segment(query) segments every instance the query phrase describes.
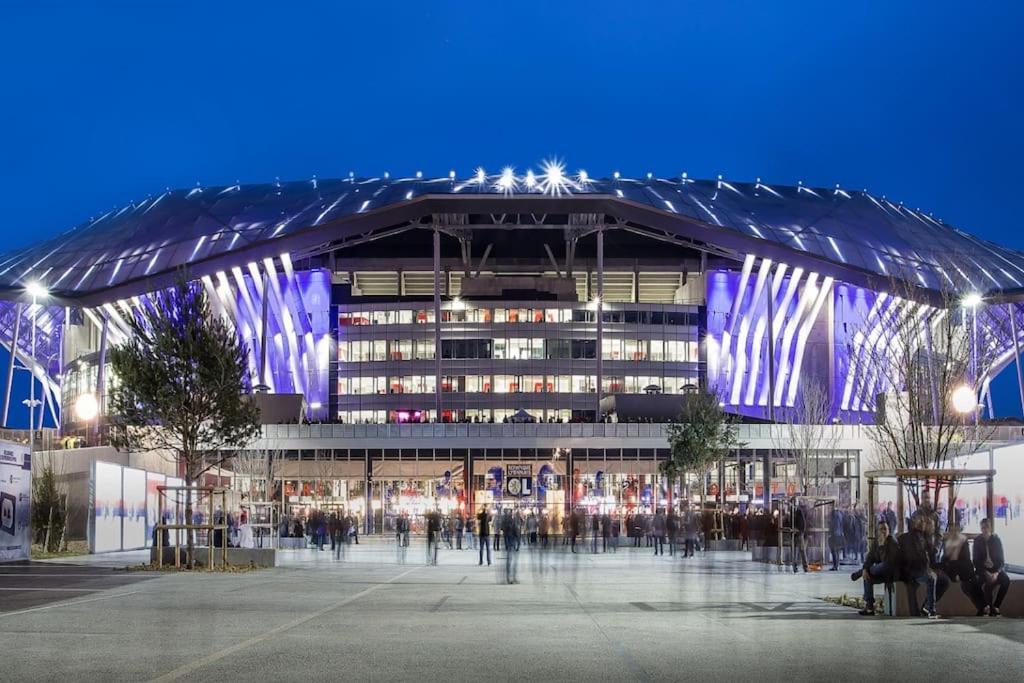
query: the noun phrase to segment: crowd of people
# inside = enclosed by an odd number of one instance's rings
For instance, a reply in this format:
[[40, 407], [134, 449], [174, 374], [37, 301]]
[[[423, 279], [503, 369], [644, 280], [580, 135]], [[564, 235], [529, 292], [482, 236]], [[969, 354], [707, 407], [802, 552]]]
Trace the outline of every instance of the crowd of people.
[[353, 513], [340, 509], [336, 511], [312, 510], [305, 516], [281, 515], [278, 526], [279, 538], [307, 538], [308, 547], [323, 551], [330, 542], [330, 551], [340, 558], [347, 546], [353, 543], [359, 544], [359, 517]]
[[[937, 515], [925, 504], [910, 517], [908, 531], [896, 538], [894, 533], [895, 517], [890, 508], [878, 519], [875, 538], [863, 561], [862, 567], [851, 575], [852, 580], [862, 580], [864, 591], [864, 608], [858, 613], [869, 616], [881, 613], [876, 607], [874, 587], [880, 584], [891, 586], [901, 580], [907, 587], [909, 614], [933, 618], [937, 616], [936, 605], [955, 580], [976, 609], [976, 615], [997, 617], [1010, 586], [1002, 543], [988, 518], [980, 522], [981, 533], [970, 544], [957, 523], [953, 522], [945, 534], [941, 533]], [[921, 587], [925, 588], [924, 603], [919, 602], [918, 594]]]

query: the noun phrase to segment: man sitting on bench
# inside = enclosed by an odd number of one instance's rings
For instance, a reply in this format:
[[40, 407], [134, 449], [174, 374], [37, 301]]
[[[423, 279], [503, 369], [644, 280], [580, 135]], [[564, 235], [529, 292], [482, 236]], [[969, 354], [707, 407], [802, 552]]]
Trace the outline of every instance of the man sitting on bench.
[[896, 578], [896, 573], [900, 563], [900, 552], [898, 542], [891, 536], [887, 522], [881, 521], [878, 525], [876, 537], [865, 559], [862, 569], [852, 574], [851, 579], [855, 581], [862, 578], [864, 586], [864, 597], [865, 607], [857, 613], [863, 616], [871, 616], [876, 614], [875, 608], [874, 585], [881, 583], [892, 583]]
[[980, 523], [981, 535], [975, 538], [973, 545], [973, 561], [978, 580], [981, 585], [989, 616], [996, 617], [1000, 615], [1000, 607], [1009, 589], [1010, 580], [1005, 570], [1005, 563], [1003, 547], [1001, 541], [997, 535], [992, 532], [992, 526], [990, 520], [986, 518]]

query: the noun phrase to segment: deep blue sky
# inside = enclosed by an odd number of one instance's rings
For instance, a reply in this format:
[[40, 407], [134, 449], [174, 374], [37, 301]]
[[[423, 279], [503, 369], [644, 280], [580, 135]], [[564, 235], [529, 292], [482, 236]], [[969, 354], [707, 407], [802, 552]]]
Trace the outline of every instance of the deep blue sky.
[[[928, 211], [981, 236], [1024, 249], [1015, 199], [1022, 191], [1024, 84], [1024, 2], [845, 3], [828, 12], [814, 3], [559, 2], [305, 3], [96, 3], [0, 2], [0, 252], [58, 232], [110, 207], [174, 186], [363, 174], [489, 170], [508, 164], [524, 168], [554, 154], [596, 176], [612, 172], [692, 175], [863, 187]], [[1014, 380], [1004, 372], [995, 395], [999, 414], [1020, 414]]]

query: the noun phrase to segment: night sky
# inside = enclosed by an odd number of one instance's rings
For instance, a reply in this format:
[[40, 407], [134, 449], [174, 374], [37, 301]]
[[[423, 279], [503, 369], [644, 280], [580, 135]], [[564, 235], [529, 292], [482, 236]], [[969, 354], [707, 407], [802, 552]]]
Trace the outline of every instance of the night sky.
[[[847, 3], [828, 13], [813, 3], [554, 2], [348, 3], [96, 3], [0, 2], [0, 235], [2, 252], [57, 233], [107, 209], [171, 187], [384, 173], [470, 173], [478, 165], [492, 172], [509, 163], [522, 170], [554, 155], [594, 175], [678, 174], [743, 180], [863, 188], [927, 211], [980, 236], [1024, 250], [1015, 199], [1021, 194], [1024, 2]], [[1012, 367], [996, 382], [995, 403], [998, 414], [1021, 414]], [[28, 421], [18, 402], [11, 423]]]

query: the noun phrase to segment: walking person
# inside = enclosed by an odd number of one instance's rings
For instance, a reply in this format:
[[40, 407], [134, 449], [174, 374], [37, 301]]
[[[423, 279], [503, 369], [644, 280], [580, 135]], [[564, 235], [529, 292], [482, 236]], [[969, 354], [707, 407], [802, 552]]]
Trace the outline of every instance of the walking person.
[[483, 565], [485, 551], [486, 549], [487, 565], [491, 566], [491, 546], [489, 537], [490, 533], [491, 518], [485, 506], [481, 506], [480, 512], [477, 515], [477, 521], [479, 549], [479, 566]]
[[454, 516], [454, 528], [456, 539], [456, 545], [458, 550], [462, 550], [463, 538], [465, 523], [463, 516], [461, 512], [457, 512]]

